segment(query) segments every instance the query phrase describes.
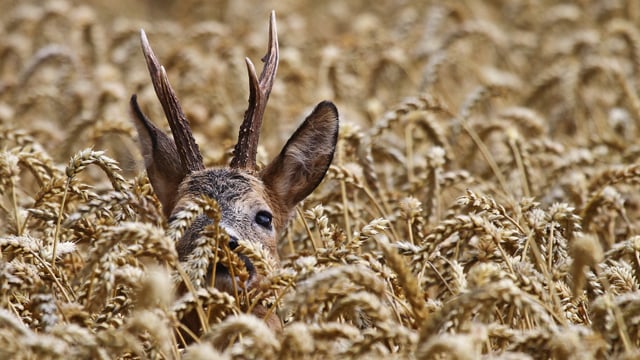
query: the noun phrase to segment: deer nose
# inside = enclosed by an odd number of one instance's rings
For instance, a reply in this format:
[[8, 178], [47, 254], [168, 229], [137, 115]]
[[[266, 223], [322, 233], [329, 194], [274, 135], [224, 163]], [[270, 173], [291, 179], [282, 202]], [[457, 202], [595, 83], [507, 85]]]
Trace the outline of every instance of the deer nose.
[[[248, 272], [252, 275], [255, 273], [255, 268], [251, 261], [244, 255], [242, 254], [238, 254], [238, 255], [243, 261]], [[229, 243], [228, 245], [231, 251], [234, 251], [239, 245], [238, 238], [230, 235], [229, 238]]]
[[238, 239], [236, 237], [232, 236], [230, 236], [230, 240], [228, 245], [229, 245], [230, 250], [235, 250], [238, 246]]

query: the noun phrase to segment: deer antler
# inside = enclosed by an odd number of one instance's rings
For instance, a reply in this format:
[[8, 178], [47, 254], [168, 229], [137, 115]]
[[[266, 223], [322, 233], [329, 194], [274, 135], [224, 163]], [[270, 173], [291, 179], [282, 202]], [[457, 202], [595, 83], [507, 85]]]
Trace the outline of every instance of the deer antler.
[[262, 59], [264, 66], [259, 79], [257, 77], [254, 65], [249, 58], [244, 58], [248, 68], [250, 92], [248, 108], [244, 115], [244, 119], [239, 132], [238, 141], [234, 149], [234, 155], [230, 165], [233, 168], [240, 168], [248, 170], [255, 170], [256, 166], [256, 156], [261, 126], [265, 109], [275, 78], [278, 66], [279, 56], [275, 11], [272, 11], [270, 16], [269, 35], [269, 45], [267, 53]]
[[142, 48], [150, 75], [156, 94], [162, 106], [172, 132], [182, 166], [188, 173], [205, 169], [203, 159], [188, 122], [175, 93], [170, 84], [164, 67], [160, 65], [150, 46], [144, 30], [140, 31]]

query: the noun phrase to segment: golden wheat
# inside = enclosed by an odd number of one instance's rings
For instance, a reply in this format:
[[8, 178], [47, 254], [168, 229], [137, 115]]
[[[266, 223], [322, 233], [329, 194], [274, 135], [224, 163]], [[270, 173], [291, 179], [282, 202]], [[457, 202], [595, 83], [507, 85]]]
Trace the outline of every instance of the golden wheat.
[[[356, 2], [153, 2], [2, 1], [0, 53], [0, 358], [34, 359], [111, 358], [262, 359], [384, 358], [447, 359], [632, 359], [640, 355], [640, 196], [638, 192], [640, 144], [640, 5], [631, 0], [477, 2], [400, 1]], [[171, 220], [163, 218], [161, 207], [142, 168], [126, 100], [129, 93], [138, 93], [147, 113], [159, 124], [163, 114], [155, 103], [136, 36], [141, 27], [153, 37], [203, 151], [205, 164], [213, 166], [228, 163], [246, 95], [242, 58], [261, 56], [264, 31], [261, 21], [272, 7], [277, 11], [281, 40], [281, 66], [266, 115], [258, 163], [264, 164], [308, 105], [324, 98], [335, 101], [342, 115], [338, 152], [321, 186], [301, 204], [279, 244], [281, 268], [260, 245], [242, 241], [231, 251], [226, 234], [217, 225], [220, 215], [214, 200], [199, 197], [186, 202]], [[220, 291], [207, 281], [220, 261], [241, 281], [249, 275], [240, 255], [248, 258], [265, 278], [250, 292], [236, 284], [233, 294]], [[179, 259], [174, 245], [198, 215], [213, 219], [187, 259]], [[279, 316], [285, 327], [276, 334], [250, 312], [258, 305]], [[202, 323], [201, 335], [183, 324], [189, 319]]]

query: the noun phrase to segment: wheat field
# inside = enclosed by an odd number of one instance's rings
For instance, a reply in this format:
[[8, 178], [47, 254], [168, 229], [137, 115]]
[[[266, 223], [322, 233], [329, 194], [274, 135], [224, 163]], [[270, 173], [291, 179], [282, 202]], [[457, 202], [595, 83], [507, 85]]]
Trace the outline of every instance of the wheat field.
[[[209, 1], [0, 1], [0, 311], [0, 359], [323, 359], [342, 358], [429, 359], [635, 359], [640, 357], [640, 161], [640, 2], [633, 0], [389, 1]], [[133, 93], [156, 124], [167, 128], [139, 47], [139, 28], [144, 28], [186, 111], [208, 167], [228, 164], [249, 94], [244, 56], [258, 61], [266, 49], [269, 10], [276, 9], [282, 59], [265, 117], [257, 162], [267, 164], [314, 103], [327, 99], [336, 102], [342, 119], [337, 154], [321, 186], [301, 204], [280, 242], [281, 267], [260, 248], [247, 243], [235, 250], [252, 259], [266, 279], [258, 291], [227, 294], [199, 281], [198, 273], [211, 261], [222, 261], [242, 275], [244, 263], [219, 240], [225, 237], [215, 226], [204, 233], [200, 256], [179, 263], [174, 244], [197, 214], [220, 217], [215, 202], [201, 198], [168, 225], [145, 173], [127, 103]], [[182, 316], [196, 310], [208, 319], [196, 343], [183, 340]], [[266, 304], [283, 320], [283, 332], [274, 334], [250, 311], [257, 303]], [[175, 289], [186, 284], [190, 291], [177, 297]]]

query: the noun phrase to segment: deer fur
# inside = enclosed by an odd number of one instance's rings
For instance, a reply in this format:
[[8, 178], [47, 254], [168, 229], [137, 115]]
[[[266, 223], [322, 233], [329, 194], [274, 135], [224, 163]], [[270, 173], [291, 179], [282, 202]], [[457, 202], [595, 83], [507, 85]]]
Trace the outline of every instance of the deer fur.
[[[198, 147], [193, 138], [188, 122], [170, 85], [163, 67], [158, 62], [143, 31], [141, 31], [142, 46], [154, 87], [171, 127], [173, 139], [158, 128], [140, 111], [135, 94], [131, 99], [132, 118], [137, 130], [147, 173], [156, 194], [162, 205], [164, 214], [169, 221], [190, 199], [204, 195], [217, 200], [221, 214], [220, 226], [229, 236], [231, 249], [241, 239], [261, 244], [278, 261], [277, 241], [292, 215], [296, 205], [310, 194], [322, 180], [333, 158], [337, 140], [339, 124], [337, 108], [329, 101], [320, 102], [291, 136], [277, 156], [262, 170], [257, 169], [255, 159], [260, 127], [277, 68], [278, 47], [274, 13], [271, 14], [269, 47], [262, 73], [257, 77], [251, 61], [247, 59], [250, 83], [249, 105], [240, 131], [231, 166], [218, 168], [205, 168]], [[194, 250], [194, 241], [204, 227], [213, 221], [202, 215], [196, 219], [176, 245], [179, 258], [182, 262]], [[231, 277], [225, 268], [216, 268], [215, 287], [231, 293]], [[250, 276], [245, 286], [249, 289], [257, 285], [264, 274], [259, 274], [248, 259], [243, 258]], [[281, 322], [274, 314], [264, 320], [274, 330], [281, 329]], [[258, 305], [252, 313], [263, 318], [269, 311]], [[188, 324], [192, 331], [198, 331], [193, 324]]]

